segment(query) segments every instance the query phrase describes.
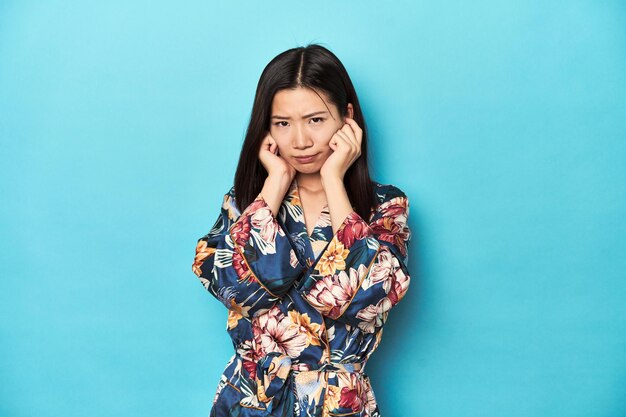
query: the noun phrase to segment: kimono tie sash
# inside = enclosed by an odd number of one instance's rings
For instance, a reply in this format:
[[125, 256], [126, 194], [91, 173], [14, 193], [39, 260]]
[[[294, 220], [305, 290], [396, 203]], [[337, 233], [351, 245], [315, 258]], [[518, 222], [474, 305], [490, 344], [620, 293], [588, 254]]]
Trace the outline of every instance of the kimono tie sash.
[[300, 372], [307, 371], [315, 371], [322, 372], [326, 371], [355, 373], [353, 372], [362, 372], [363, 368], [363, 364], [359, 362], [351, 363], [335, 363], [329, 362], [321, 364], [293, 364], [290, 356], [277, 352], [269, 352], [257, 362], [256, 382], [257, 384], [257, 396], [259, 400], [267, 405], [267, 412], [276, 411], [284, 408], [283, 400], [290, 395], [293, 388], [293, 379], [290, 375], [292, 371]]

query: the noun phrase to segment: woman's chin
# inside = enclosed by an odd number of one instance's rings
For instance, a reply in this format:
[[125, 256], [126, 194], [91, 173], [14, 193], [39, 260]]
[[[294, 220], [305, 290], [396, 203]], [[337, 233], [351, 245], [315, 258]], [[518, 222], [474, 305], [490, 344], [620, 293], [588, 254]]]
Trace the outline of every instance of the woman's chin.
[[297, 173], [304, 174], [312, 174], [319, 173], [320, 169], [320, 168], [317, 164], [313, 165], [307, 164], [295, 164], [297, 165], [292, 165], [297, 172]]

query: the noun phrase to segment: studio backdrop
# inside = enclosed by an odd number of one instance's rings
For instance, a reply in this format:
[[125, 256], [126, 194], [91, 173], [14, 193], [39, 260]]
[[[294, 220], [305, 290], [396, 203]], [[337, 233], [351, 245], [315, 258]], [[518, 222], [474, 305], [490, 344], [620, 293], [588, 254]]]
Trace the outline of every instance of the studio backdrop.
[[382, 184], [395, 184], [409, 196], [412, 238], [409, 252], [410, 288], [388, 318], [380, 345], [366, 365], [383, 417], [626, 417], [626, 13], [624, 1], [345, 1], [341, 2], [161, 1], [2, 1], [0, 7], [0, 415], [10, 417], [207, 416], [224, 366], [234, 351], [226, 330], [227, 310], [203, 287], [191, 269], [197, 240], [212, 228], [224, 194], [231, 187], [259, 76], [271, 58], [289, 48], [319, 42], [340, 57], [353, 80], [367, 121], [373, 177]]

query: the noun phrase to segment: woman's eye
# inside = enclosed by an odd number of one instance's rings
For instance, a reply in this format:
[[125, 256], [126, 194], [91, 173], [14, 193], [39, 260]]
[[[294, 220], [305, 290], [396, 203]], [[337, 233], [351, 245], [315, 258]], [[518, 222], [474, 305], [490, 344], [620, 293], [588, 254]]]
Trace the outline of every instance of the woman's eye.
[[281, 123], [288, 123], [285, 121], [280, 121], [275, 123], [273, 123], [277, 126], [283, 127], [286, 125], [281, 125]]
[[318, 122], [314, 122], [314, 124], [322, 123], [321, 122], [325, 119], [321, 117], [315, 117], [310, 119], [313, 121], [318, 120]]

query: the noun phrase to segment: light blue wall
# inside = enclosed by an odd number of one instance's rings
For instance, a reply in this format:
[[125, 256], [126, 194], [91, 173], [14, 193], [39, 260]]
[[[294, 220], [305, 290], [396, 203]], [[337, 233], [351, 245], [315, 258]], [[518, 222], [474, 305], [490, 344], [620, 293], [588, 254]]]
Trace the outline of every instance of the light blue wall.
[[376, 180], [400, 186], [410, 197], [413, 240], [409, 265], [413, 280], [407, 297], [391, 314], [379, 348], [367, 366], [384, 417], [553, 417], [626, 416], [626, 4], [622, 1], [584, 1], [301, 2], [5, 1], [0, 2], [0, 275], [0, 415], [12, 417], [207, 416], [220, 373], [233, 350], [225, 330], [226, 310], [204, 290], [191, 270], [196, 240], [213, 225], [223, 193], [230, 187], [258, 78], [267, 61], [283, 50], [311, 42], [322, 42], [343, 60], [358, 90], [370, 129]]

